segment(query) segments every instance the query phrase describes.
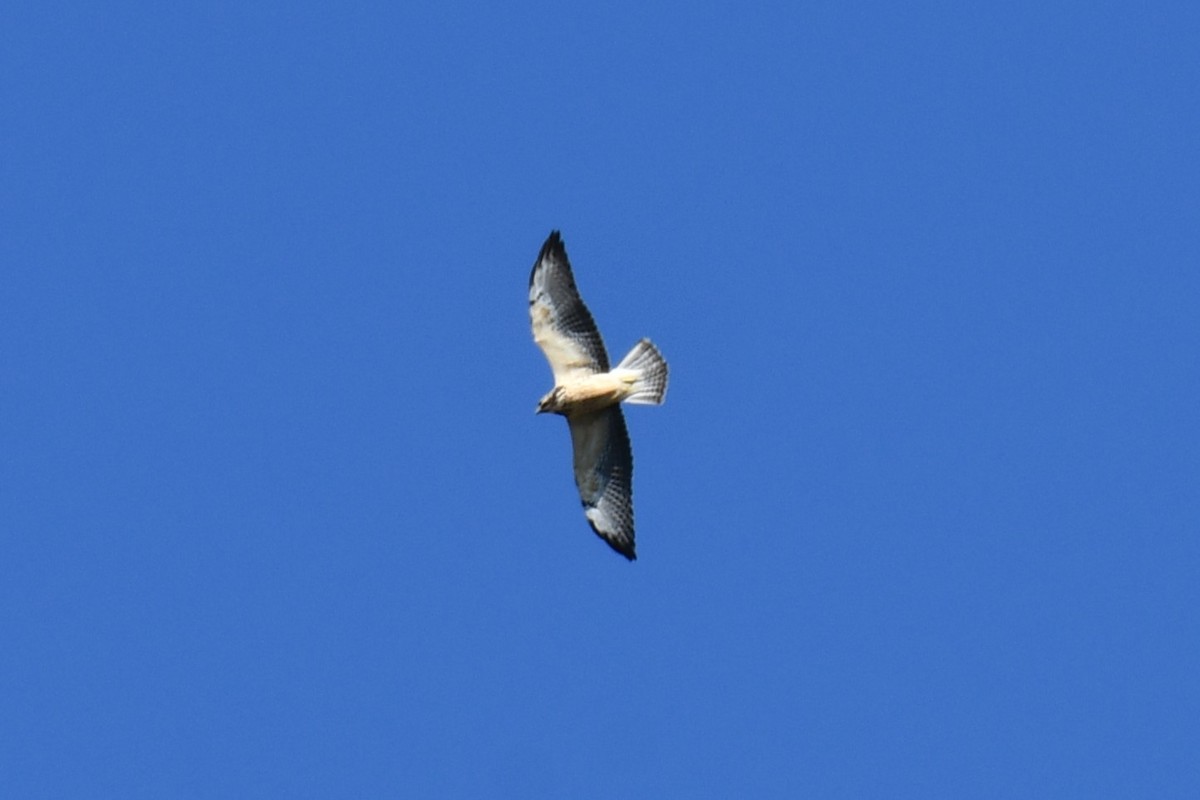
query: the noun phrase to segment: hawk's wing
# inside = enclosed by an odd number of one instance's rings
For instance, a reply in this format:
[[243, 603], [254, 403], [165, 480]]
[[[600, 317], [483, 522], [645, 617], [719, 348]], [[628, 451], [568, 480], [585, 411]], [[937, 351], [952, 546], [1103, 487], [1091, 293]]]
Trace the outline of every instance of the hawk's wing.
[[590, 313], [579, 296], [565, 250], [558, 231], [553, 231], [545, 242], [530, 276], [530, 313], [534, 338], [545, 354], [552, 368], [556, 384], [562, 385], [568, 378], [609, 371], [609, 363], [600, 334]]
[[633, 462], [629, 437], [621, 409], [617, 404], [594, 413], [568, 417], [572, 440], [575, 478], [588, 521], [593, 529], [615, 550], [630, 560], [635, 560], [634, 527], [631, 486]]

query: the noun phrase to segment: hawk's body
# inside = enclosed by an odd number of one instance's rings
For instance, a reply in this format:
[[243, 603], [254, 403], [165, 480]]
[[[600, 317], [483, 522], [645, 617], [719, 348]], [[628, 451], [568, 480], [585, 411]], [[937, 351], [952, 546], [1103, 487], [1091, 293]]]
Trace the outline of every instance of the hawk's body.
[[546, 412], [562, 413], [569, 417], [595, 411], [620, 402], [630, 395], [637, 377], [636, 373], [626, 370], [622, 376], [614, 371], [583, 376], [555, 387], [549, 396], [548, 402], [539, 410]]
[[556, 387], [539, 402], [538, 412], [559, 413], [567, 418], [572, 438], [575, 479], [589, 524], [614, 549], [632, 561], [636, 557], [631, 490], [632, 452], [620, 402], [658, 404], [664, 400], [667, 382], [667, 364], [650, 340], [640, 340], [616, 368], [610, 370], [607, 354], [594, 320], [579, 296], [560, 235], [555, 230], [546, 241], [532, 271], [530, 281], [530, 310], [534, 339], [550, 361]]

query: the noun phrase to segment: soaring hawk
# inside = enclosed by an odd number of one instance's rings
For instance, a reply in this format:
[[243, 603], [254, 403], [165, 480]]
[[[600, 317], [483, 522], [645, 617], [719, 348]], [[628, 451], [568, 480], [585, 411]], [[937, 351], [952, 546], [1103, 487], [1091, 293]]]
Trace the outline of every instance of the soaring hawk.
[[620, 402], [660, 405], [665, 396], [669, 368], [659, 351], [648, 339], [641, 339], [615, 368], [611, 370], [605, 348], [593, 318], [578, 293], [559, 231], [553, 231], [544, 244], [530, 276], [529, 301], [534, 340], [545, 353], [553, 372], [555, 386], [538, 404], [537, 413], [556, 413], [566, 417], [572, 438], [574, 474], [586, 517], [593, 530], [619, 553], [631, 561], [636, 558], [632, 501], [632, 450]]

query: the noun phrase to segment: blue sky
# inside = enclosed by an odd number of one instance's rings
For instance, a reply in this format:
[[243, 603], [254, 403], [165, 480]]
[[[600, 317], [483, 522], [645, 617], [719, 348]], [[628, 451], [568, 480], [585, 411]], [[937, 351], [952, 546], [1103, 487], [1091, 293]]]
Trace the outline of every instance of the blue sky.
[[[1193, 3], [641, 4], [300, 4], [29, 4], [7, 10], [0, 34], [0, 265], [0, 686], [0, 793], [7, 797], [1196, 797], [1200, 791], [1200, 425], [1200, 233], [1200, 14]], [[672, 365], [667, 405], [631, 408], [639, 561], [626, 564], [587, 529], [573, 485], [566, 425], [532, 412], [552, 377], [528, 332], [528, 271], [547, 233], [561, 228], [581, 289], [615, 356], [648, 335]]]

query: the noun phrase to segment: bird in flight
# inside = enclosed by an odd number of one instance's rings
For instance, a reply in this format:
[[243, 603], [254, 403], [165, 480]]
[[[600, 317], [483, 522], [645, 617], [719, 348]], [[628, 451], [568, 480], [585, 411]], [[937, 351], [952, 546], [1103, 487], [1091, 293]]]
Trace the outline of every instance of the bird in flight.
[[659, 405], [664, 401], [669, 370], [663, 356], [647, 338], [639, 341], [615, 368], [611, 369], [602, 339], [591, 314], [580, 297], [559, 231], [553, 231], [545, 242], [530, 275], [529, 299], [533, 338], [550, 363], [556, 386], [538, 402], [537, 413], [556, 413], [566, 417], [572, 438], [574, 475], [586, 517], [593, 530], [619, 553], [631, 561], [636, 558], [632, 501], [632, 450], [620, 402]]

